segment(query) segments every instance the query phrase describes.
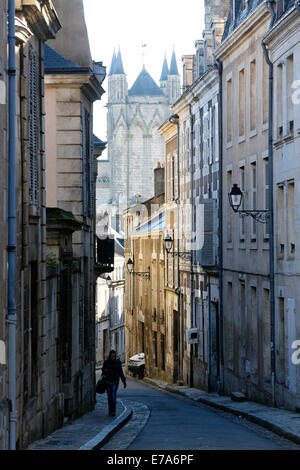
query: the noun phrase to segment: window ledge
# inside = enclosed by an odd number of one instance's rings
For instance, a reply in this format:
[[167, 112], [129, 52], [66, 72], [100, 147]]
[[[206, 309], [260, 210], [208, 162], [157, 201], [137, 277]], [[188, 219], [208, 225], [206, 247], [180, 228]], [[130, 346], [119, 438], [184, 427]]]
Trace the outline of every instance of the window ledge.
[[245, 135], [243, 135], [239, 137], [238, 142], [241, 143], [245, 142], [246, 140], [246, 139]]
[[257, 131], [258, 130], [254, 129], [250, 131], [250, 138], [251, 138], [257, 135]]

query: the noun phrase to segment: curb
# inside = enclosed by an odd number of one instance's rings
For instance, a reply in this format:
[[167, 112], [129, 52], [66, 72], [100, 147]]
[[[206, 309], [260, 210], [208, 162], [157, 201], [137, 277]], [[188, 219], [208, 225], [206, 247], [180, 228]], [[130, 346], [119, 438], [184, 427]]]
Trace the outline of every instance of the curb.
[[108, 425], [100, 432], [90, 440], [83, 445], [77, 450], [91, 451], [100, 449], [104, 445], [131, 419], [133, 412], [131, 408], [125, 404], [120, 400], [124, 408], [124, 410], [121, 415], [117, 418], [110, 424]]
[[166, 384], [166, 386], [161, 386], [155, 382], [150, 379], [145, 377], [143, 381], [159, 389], [183, 396], [193, 401], [202, 403], [213, 408], [223, 411], [228, 412], [237, 416], [241, 416], [249, 421], [259, 425], [277, 434], [282, 437], [286, 438], [300, 445], [300, 436], [284, 429], [281, 427], [263, 418], [261, 418], [255, 415], [242, 410], [232, 408], [232, 407], [212, 401], [203, 397], [192, 398], [182, 391], [177, 389], [173, 389], [172, 386]]

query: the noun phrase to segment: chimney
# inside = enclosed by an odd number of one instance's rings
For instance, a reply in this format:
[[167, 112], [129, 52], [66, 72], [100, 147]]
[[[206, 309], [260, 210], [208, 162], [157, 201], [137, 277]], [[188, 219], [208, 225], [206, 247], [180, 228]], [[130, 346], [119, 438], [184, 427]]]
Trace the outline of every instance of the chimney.
[[158, 161], [157, 167], [154, 171], [154, 193], [155, 197], [156, 197], [164, 193], [165, 189], [165, 172], [164, 165], [159, 162]]
[[184, 91], [191, 86], [193, 82], [194, 68], [194, 55], [184, 55], [183, 57], [182, 55], [183, 75], [183, 91]]

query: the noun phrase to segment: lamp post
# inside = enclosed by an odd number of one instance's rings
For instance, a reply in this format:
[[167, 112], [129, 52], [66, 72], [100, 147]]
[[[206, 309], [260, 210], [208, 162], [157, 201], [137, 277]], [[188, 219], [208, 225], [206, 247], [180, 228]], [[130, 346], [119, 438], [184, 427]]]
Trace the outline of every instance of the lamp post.
[[167, 253], [167, 254], [171, 254], [172, 256], [179, 255], [179, 257], [184, 258], [188, 258], [191, 256], [191, 252], [190, 251], [188, 252], [171, 251], [173, 248], [174, 241], [169, 234], [168, 234], [164, 240], [164, 247]]
[[146, 279], [150, 280], [150, 266], [148, 267], [148, 271], [146, 272], [135, 272], [134, 269], [134, 264], [131, 258], [130, 258], [127, 263], [127, 268], [128, 272], [132, 274], [132, 275], [136, 275], [140, 277], [142, 277]]
[[234, 212], [239, 214], [240, 217], [243, 218], [250, 216], [257, 222], [267, 224], [271, 216], [271, 210], [241, 210], [240, 208], [242, 204], [243, 200], [243, 193], [237, 184], [234, 184], [233, 187], [228, 195], [230, 205]]

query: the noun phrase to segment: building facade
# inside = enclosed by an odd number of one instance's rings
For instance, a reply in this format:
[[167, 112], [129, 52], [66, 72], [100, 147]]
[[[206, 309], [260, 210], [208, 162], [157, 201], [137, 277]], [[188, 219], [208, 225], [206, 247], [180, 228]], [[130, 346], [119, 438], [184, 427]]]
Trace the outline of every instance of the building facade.
[[224, 388], [226, 395], [237, 389], [246, 394], [249, 399], [271, 403], [273, 394], [271, 364], [270, 270], [269, 257], [269, 225], [259, 223], [251, 217], [240, 218], [231, 208], [228, 199], [233, 184], [238, 184], [244, 194], [242, 209], [267, 210], [269, 206], [268, 194], [269, 182], [268, 115], [268, 68], [264, 56], [261, 42], [268, 29], [270, 22], [270, 12], [265, 2], [259, 1], [250, 2], [234, 2], [228, 17], [222, 42], [216, 52], [216, 58], [222, 62], [223, 118], [223, 167], [222, 171], [223, 185], [223, 232], [222, 237], [223, 259], [223, 296], [223, 300]]
[[[101, 62], [94, 62], [91, 57], [84, 17], [82, 1], [76, 1], [74, 15], [70, 14], [68, 5], [63, 1], [56, 0], [55, 4], [64, 27], [55, 40], [49, 41], [45, 47], [46, 137], [46, 163], [47, 167], [46, 202], [49, 215], [49, 233], [47, 251], [49, 257], [54, 257], [65, 266], [64, 284], [65, 290], [61, 285], [59, 311], [65, 312], [59, 323], [58, 348], [61, 359], [61, 377], [64, 402], [64, 416], [73, 419], [93, 409], [95, 402], [95, 335], [96, 255], [96, 188], [97, 166], [94, 153], [93, 116], [93, 103], [100, 99], [104, 92], [102, 85], [106, 72]], [[70, 219], [70, 226], [78, 224], [70, 235], [70, 242], [61, 244], [61, 234], [66, 230], [60, 217], [56, 217], [54, 226], [53, 212]], [[81, 38], [80, 48], [69, 48], [77, 37]], [[54, 235], [56, 229], [56, 244]]]
[[298, 2], [279, 2], [274, 5], [275, 17], [264, 40], [272, 64], [274, 77], [273, 96], [273, 183], [274, 213], [275, 308], [275, 343], [276, 359], [275, 370], [276, 374], [275, 395], [275, 403], [279, 406], [285, 406], [293, 410], [299, 406], [300, 394], [300, 378], [296, 352], [296, 342], [300, 337], [299, 313], [300, 309], [299, 288], [299, 274], [300, 270], [299, 255], [300, 238], [299, 227], [299, 186], [300, 170], [297, 158], [300, 152], [299, 132], [300, 124], [299, 94], [300, 52], [300, 39], [299, 35], [300, 17], [300, 7]]

